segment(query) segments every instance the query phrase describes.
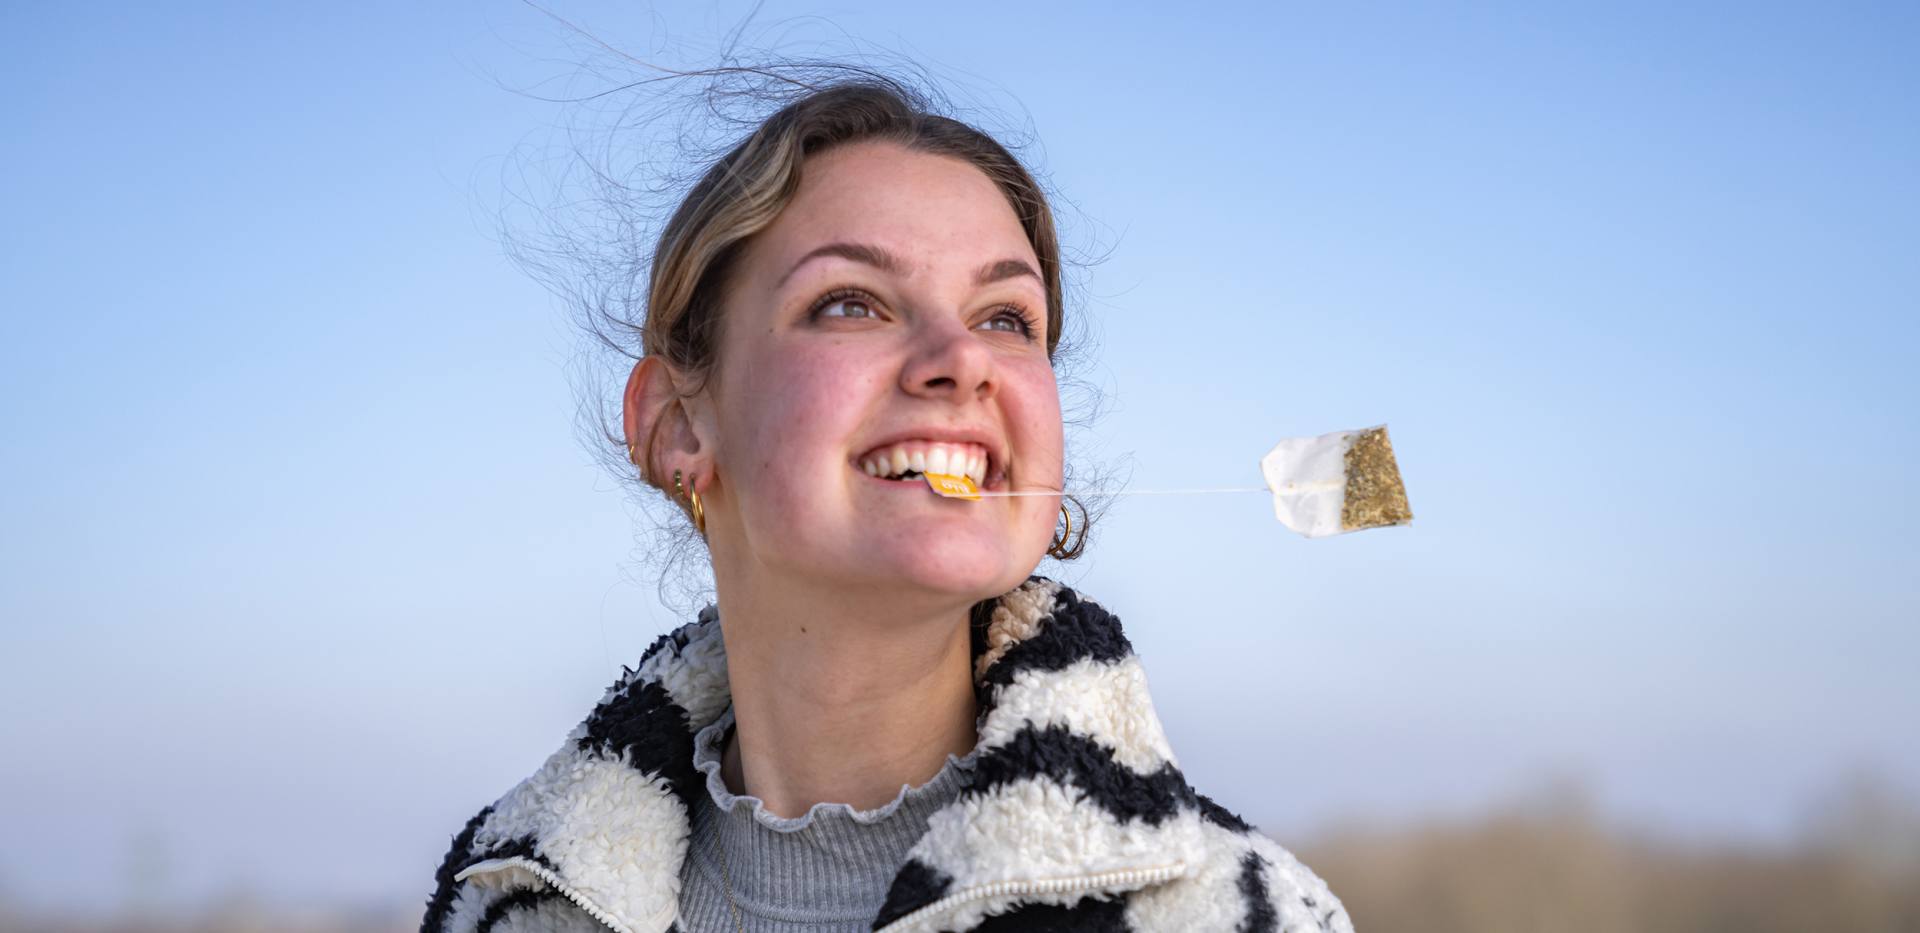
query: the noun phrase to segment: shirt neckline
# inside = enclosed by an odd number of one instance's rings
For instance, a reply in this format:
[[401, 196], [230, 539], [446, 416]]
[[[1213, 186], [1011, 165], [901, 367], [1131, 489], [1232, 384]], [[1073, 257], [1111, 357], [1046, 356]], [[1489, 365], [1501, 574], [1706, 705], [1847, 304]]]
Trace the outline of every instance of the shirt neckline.
[[704, 774], [708, 797], [721, 814], [731, 815], [742, 808], [751, 815], [753, 823], [773, 832], [787, 834], [804, 832], [823, 821], [870, 825], [889, 821], [907, 801], [956, 794], [978, 761], [977, 748], [962, 756], [949, 753], [940, 771], [920, 786], [903, 784], [899, 793], [887, 804], [868, 810], [857, 810], [851, 804], [835, 802], [817, 802], [805, 813], [795, 817], [782, 817], [769, 811], [761, 798], [750, 794], [734, 794], [728, 789], [721, 771], [726, 740], [735, 723], [735, 709], [730, 703], [720, 717], [695, 735], [693, 765]]
[[[930, 816], [957, 797], [965, 786], [977, 757], [949, 755], [941, 770], [920, 786], [905, 785], [892, 801], [874, 809], [858, 810], [846, 803], [817, 803], [801, 816], [786, 819], [770, 813], [758, 796], [730, 793], [720, 772], [725, 744], [735, 722], [731, 704], [718, 719], [695, 733], [694, 766], [706, 774], [707, 798], [692, 816], [689, 864], [704, 876], [710, 893], [730, 888], [733, 903], [740, 911], [768, 921], [808, 924], [869, 924], [883, 904], [892, 879], [924, 832]], [[718, 859], [719, 849], [726, 853], [726, 879]]]

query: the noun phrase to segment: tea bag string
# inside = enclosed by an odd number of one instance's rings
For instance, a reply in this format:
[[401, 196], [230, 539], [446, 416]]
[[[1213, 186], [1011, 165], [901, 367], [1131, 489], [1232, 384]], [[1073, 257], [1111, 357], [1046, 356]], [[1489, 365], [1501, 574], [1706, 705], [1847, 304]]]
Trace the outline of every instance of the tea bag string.
[[[1275, 492], [1268, 487], [1263, 485], [1246, 487], [1216, 487], [1148, 490], [1142, 489], [1088, 490], [980, 491], [976, 494], [982, 497], [1010, 497], [1076, 495], [1085, 496], [1164, 495], [1180, 495], [1222, 493]], [[1283, 495], [1322, 491], [1339, 488], [1344, 484], [1333, 481], [1321, 481], [1308, 483], [1288, 484], [1288, 488], [1279, 491]]]

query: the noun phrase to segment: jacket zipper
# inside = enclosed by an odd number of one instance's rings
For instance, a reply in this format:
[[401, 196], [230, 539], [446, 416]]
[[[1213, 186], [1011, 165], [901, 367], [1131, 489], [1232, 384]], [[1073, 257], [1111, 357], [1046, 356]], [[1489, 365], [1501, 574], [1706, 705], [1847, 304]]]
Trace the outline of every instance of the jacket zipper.
[[630, 930], [585, 896], [564, 883], [550, 870], [525, 858], [516, 856], [508, 859], [483, 861], [469, 866], [455, 876], [456, 883], [476, 874], [512, 868], [518, 868], [534, 875], [549, 886], [563, 895], [594, 919], [617, 933], [633, 933]]
[[1152, 868], [1122, 870], [1065, 878], [994, 882], [973, 887], [941, 898], [883, 927], [878, 933], [903, 929], [906, 925], [919, 922], [933, 915], [946, 912], [968, 901], [987, 898], [1036, 894], [1059, 894], [1113, 887], [1135, 889], [1172, 880], [1185, 873], [1185, 862], [1176, 862], [1169, 865]]
[[[879, 933], [896, 930], [935, 914], [945, 912], [968, 901], [987, 898], [1036, 894], [1056, 894], [1112, 887], [1135, 889], [1172, 880], [1185, 873], [1185, 863], [1177, 862], [1169, 865], [1146, 869], [1132, 869], [1065, 878], [996, 882], [980, 885], [941, 898], [887, 925]], [[584, 896], [561, 881], [552, 871], [521, 857], [475, 863], [456, 875], [455, 882], [462, 881], [473, 875], [512, 867], [527, 871], [566, 897], [595, 920], [618, 933], [632, 932]]]

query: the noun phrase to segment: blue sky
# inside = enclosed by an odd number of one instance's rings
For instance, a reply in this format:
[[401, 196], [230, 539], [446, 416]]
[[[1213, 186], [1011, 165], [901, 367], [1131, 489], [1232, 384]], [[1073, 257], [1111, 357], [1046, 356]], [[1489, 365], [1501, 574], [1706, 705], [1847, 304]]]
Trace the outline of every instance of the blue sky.
[[[1075, 439], [1086, 462], [1120, 464], [1136, 488], [1258, 483], [1257, 460], [1278, 437], [1389, 423], [1418, 518], [1415, 526], [1310, 542], [1291, 536], [1257, 495], [1122, 500], [1079, 566], [1042, 565], [1119, 612], [1144, 659], [1176, 749], [1196, 784], [1286, 839], [1350, 819], [1388, 822], [1474, 810], [1562, 774], [1585, 780], [1609, 814], [1668, 832], [1762, 840], [1791, 834], [1809, 797], [1859, 767], [1920, 792], [1920, 687], [1915, 321], [1920, 282], [1920, 135], [1915, 14], [1901, 5], [1358, 9], [1259, 4], [1209, 6], [767, 4], [757, 19], [805, 50], [840, 31], [923, 62], [1006, 126], [1032, 128], [1027, 155], [1059, 191], [1069, 240], [1107, 257], [1080, 275], [1089, 368], [1108, 411]], [[243, 886], [281, 897], [417, 899], [452, 830], [548, 754], [625, 663], [677, 620], [634, 559], [645, 525], [574, 438], [576, 338], [557, 302], [504, 258], [489, 216], [516, 153], [548, 151], [563, 110], [508, 90], [570, 75], [589, 49], [525, 4], [9, 8], [0, 14], [0, 205], [0, 453], [1, 817], [0, 897], [70, 901], [125, 873], [130, 850], [160, 846], [169, 890], [190, 898]], [[694, 66], [746, 5], [563, 3], [552, 9], [624, 49]]]

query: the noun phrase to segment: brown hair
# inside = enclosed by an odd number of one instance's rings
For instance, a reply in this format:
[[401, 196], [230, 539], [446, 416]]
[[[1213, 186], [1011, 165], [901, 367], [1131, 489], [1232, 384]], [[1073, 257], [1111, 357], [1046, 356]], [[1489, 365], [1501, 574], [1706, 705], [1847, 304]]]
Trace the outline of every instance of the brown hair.
[[[722, 307], [728, 278], [748, 239], [773, 223], [798, 191], [804, 159], [841, 145], [872, 141], [891, 142], [913, 151], [958, 158], [979, 169], [1000, 188], [1019, 219], [1038, 260], [1047, 295], [1046, 346], [1050, 361], [1058, 349], [1064, 317], [1059, 240], [1046, 194], [1021, 162], [991, 136], [960, 121], [936, 114], [918, 94], [883, 78], [865, 77], [812, 90], [766, 118], [748, 137], [712, 164], [691, 188], [663, 228], [652, 258], [644, 322], [638, 327], [643, 355], [659, 355], [700, 387], [716, 371], [724, 321]], [[1084, 549], [1090, 522], [1085, 505], [1069, 496], [1080, 515], [1063, 559], [1077, 558]], [[653, 464], [654, 436], [643, 442], [640, 463]], [[649, 476], [650, 482], [667, 492], [661, 477]]]

